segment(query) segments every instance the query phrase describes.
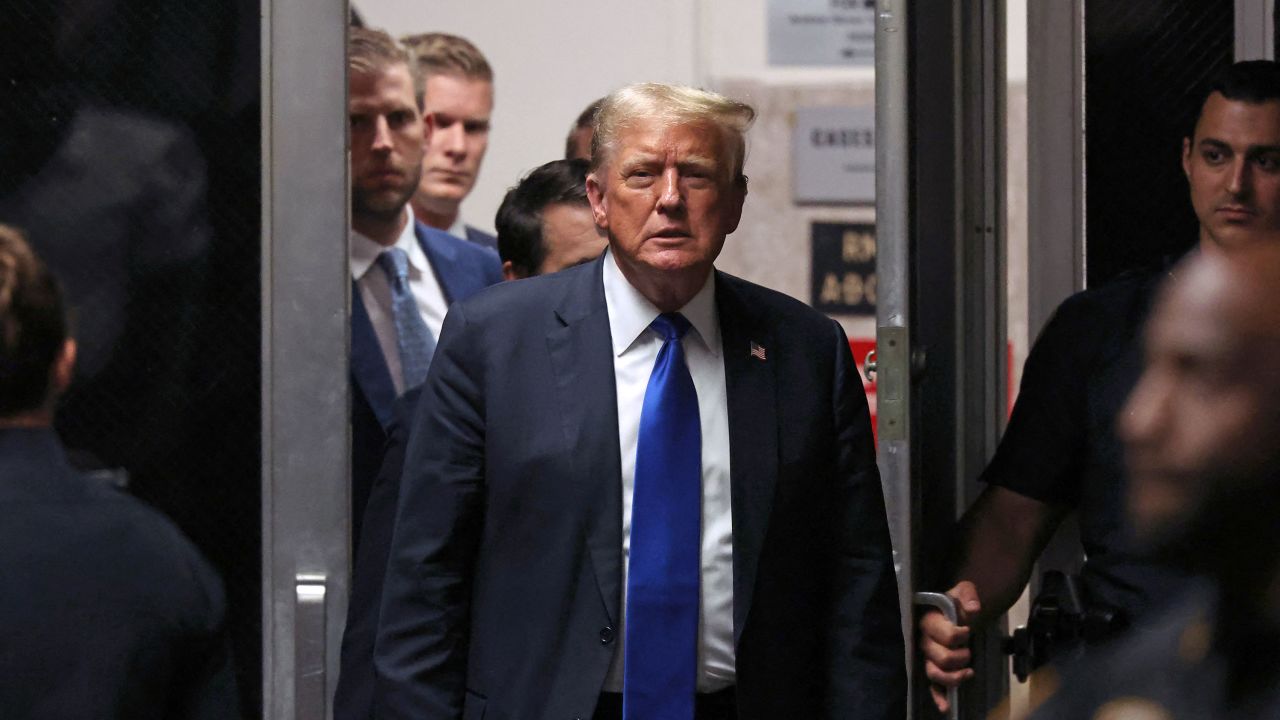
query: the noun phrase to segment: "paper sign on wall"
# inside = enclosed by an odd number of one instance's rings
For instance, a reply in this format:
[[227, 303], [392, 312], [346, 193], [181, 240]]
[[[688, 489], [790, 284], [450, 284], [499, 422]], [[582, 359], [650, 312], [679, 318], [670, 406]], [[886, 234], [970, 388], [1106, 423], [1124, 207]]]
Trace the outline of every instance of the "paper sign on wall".
[[768, 62], [774, 66], [874, 66], [875, 0], [768, 0]]
[[875, 203], [875, 121], [874, 107], [806, 107], [796, 109], [792, 140], [793, 152], [792, 170], [794, 198], [797, 203]]

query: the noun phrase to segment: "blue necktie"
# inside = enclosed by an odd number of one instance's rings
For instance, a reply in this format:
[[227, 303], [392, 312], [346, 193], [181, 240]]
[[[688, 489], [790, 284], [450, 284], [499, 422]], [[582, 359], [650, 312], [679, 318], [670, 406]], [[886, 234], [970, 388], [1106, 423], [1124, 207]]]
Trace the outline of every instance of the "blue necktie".
[[380, 253], [378, 263], [387, 275], [391, 289], [393, 322], [396, 333], [404, 390], [410, 389], [424, 382], [436, 344], [436, 340], [419, 312], [416, 300], [409, 285], [407, 255], [402, 249], [394, 247]]
[[624, 666], [624, 720], [690, 720], [694, 717], [700, 570], [701, 479], [701, 435], [696, 391], [685, 360], [681, 339], [691, 324], [679, 313], [662, 314], [649, 326], [664, 338], [647, 387], [641, 413], [634, 482], [626, 611], [626, 638]]

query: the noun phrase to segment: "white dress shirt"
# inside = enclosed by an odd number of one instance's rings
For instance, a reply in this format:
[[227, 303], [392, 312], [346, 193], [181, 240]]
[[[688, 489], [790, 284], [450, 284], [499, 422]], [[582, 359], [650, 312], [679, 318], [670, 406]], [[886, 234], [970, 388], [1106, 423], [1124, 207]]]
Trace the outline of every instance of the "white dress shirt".
[[[405, 391], [397, 339], [392, 314], [391, 285], [386, 273], [376, 261], [386, 247], [352, 229], [350, 236], [349, 251], [351, 271], [391, 376], [397, 396]], [[404, 250], [408, 257], [409, 283], [420, 313], [434, 337], [438, 338], [447, 309], [447, 305], [442, 288], [416, 235], [414, 217], [410, 208], [407, 204], [403, 210], [409, 219], [393, 246]]]
[[[734, 684], [732, 528], [729, 440], [726, 383], [713, 271], [700, 292], [680, 311], [693, 326], [681, 341], [697, 395], [702, 433], [701, 456], [702, 467], [700, 620], [698, 634], [698, 692], [714, 692]], [[624, 278], [611, 253], [604, 261], [603, 282], [614, 355], [622, 481], [622, 530], [623, 608], [614, 658], [603, 690], [621, 692], [624, 676], [625, 615], [632, 503], [641, 410], [649, 379], [663, 341], [648, 325], [661, 313]]]

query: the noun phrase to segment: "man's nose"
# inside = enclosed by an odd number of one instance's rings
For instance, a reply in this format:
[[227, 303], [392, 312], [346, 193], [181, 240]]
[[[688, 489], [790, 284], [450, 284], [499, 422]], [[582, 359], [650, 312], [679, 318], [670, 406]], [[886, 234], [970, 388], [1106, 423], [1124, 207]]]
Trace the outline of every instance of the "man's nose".
[[682, 206], [683, 202], [678, 171], [674, 168], [669, 168], [661, 174], [658, 189], [659, 194], [658, 201], [660, 207], [669, 210], [676, 209]]
[[376, 151], [389, 151], [393, 147], [391, 130], [386, 118], [382, 116], [378, 116], [375, 121], [375, 124], [372, 143], [372, 149]]
[[1242, 156], [1235, 160], [1231, 167], [1230, 172], [1228, 191], [1234, 195], [1240, 195], [1245, 194], [1249, 191], [1251, 179], [1250, 168], [1250, 163], [1248, 159]]
[[452, 156], [461, 156], [466, 154], [466, 143], [465, 130], [461, 122], [455, 122], [447, 127], [441, 128], [437, 127], [431, 141], [434, 143], [438, 142], [443, 152]]

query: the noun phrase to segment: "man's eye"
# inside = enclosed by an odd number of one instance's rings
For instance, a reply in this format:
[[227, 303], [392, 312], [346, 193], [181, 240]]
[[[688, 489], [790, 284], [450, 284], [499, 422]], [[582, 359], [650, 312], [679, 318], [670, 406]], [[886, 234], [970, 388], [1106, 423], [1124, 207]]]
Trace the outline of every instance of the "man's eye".
[[1263, 155], [1256, 158], [1256, 163], [1260, 169], [1270, 172], [1280, 171], [1280, 156], [1268, 155]]
[[627, 172], [624, 176], [624, 181], [627, 186], [635, 188], [642, 188], [650, 186], [654, 183], [656, 177], [654, 173], [643, 170], [634, 170]]
[[1220, 151], [1212, 149], [1207, 149], [1202, 152], [1202, 158], [1207, 162], [1211, 164], [1216, 164], [1221, 162], [1225, 159], [1225, 155]]

